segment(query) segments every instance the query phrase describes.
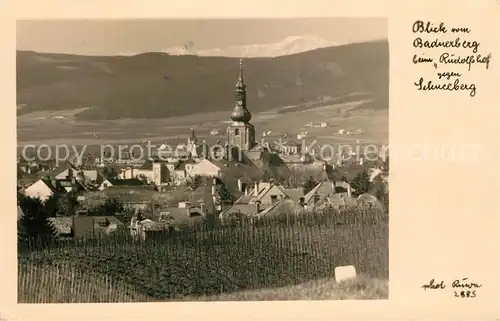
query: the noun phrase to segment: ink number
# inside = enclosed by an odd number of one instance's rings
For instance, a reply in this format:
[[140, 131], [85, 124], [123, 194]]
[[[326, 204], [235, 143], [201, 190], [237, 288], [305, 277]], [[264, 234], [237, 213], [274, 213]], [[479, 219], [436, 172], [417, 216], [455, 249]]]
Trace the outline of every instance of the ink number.
[[454, 291], [455, 297], [468, 298], [475, 298], [476, 296], [476, 291], [474, 290], [470, 291]]

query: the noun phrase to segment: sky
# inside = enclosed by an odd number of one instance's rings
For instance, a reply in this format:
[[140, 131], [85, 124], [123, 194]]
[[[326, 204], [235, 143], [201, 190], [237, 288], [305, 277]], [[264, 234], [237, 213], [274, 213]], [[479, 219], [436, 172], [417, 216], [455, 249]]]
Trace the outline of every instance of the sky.
[[17, 22], [17, 50], [29, 50], [41, 52], [102, 55], [128, 54], [145, 52], [162, 51], [171, 47], [181, 47], [190, 42], [194, 43], [198, 49], [207, 49], [241, 45], [270, 43], [282, 40], [289, 36], [313, 35], [336, 43], [352, 43], [383, 39], [387, 39], [388, 27], [386, 18], [350, 18], [258, 19], [237, 19], [190, 20], [182, 19], [154, 20], [150, 19], [118, 20], [23, 20]]

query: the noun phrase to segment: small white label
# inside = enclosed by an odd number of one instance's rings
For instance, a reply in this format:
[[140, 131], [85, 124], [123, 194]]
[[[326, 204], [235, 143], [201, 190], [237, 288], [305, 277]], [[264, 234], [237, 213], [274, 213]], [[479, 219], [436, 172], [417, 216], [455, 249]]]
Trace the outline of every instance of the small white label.
[[340, 282], [345, 280], [354, 278], [357, 276], [355, 267], [352, 265], [348, 265], [350, 266], [340, 266], [335, 268], [335, 278], [337, 282]]

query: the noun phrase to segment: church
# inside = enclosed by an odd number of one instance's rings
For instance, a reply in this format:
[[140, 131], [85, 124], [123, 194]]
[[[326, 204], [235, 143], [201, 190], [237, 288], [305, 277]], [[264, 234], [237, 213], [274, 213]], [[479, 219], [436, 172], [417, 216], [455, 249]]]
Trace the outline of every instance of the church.
[[256, 142], [256, 135], [254, 125], [250, 123], [252, 116], [251, 112], [247, 109], [247, 88], [244, 80], [243, 67], [243, 59], [240, 60], [239, 72], [235, 88], [235, 105], [230, 115], [231, 122], [226, 131], [225, 149], [223, 151], [211, 150], [204, 140], [201, 144], [198, 144], [194, 131], [195, 130], [191, 130], [191, 134], [186, 145], [190, 155], [194, 158], [215, 158], [220, 159], [222, 158], [220, 153], [224, 153], [225, 160], [249, 163], [253, 164], [258, 162], [263, 151], [270, 151], [270, 147], [262, 145]]

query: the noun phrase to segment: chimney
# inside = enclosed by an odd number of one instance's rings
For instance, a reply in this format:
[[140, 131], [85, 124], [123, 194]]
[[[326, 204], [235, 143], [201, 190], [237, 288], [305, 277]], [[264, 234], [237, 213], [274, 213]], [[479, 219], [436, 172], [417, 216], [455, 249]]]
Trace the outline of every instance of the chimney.
[[76, 177], [71, 177], [71, 182], [72, 184], [76, 184]]
[[57, 179], [55, 178], [51, 178], [50, 183], [51, 181], [51, 185], [54, 187], [57, 187]]
[[249, 195], [248, 194], [248, 186], [245, 186], [245, 196]]
[[254, 192], [254, 196], [257, 196], [259, 192], [259, 183], [257, 182], [255, 182]]
[[303, 208], [305, 205], [305, 198], [304, 197], [300, 197], [299, 202], [299, 203]]
[[349, 198], [353, 197], [352, 196], [351, 186], [348, 182], [347, 185], [347, 193]]
[[260, 211], [260, 203], [262, 203], [258, 200], [255, 202], [256, 206], [256, 210], [258, 214]]
[[243, 192], [242, 182], [240, 178], [239, 177], [237, 181], [238, 185], [238, 190], [241, 192]]

